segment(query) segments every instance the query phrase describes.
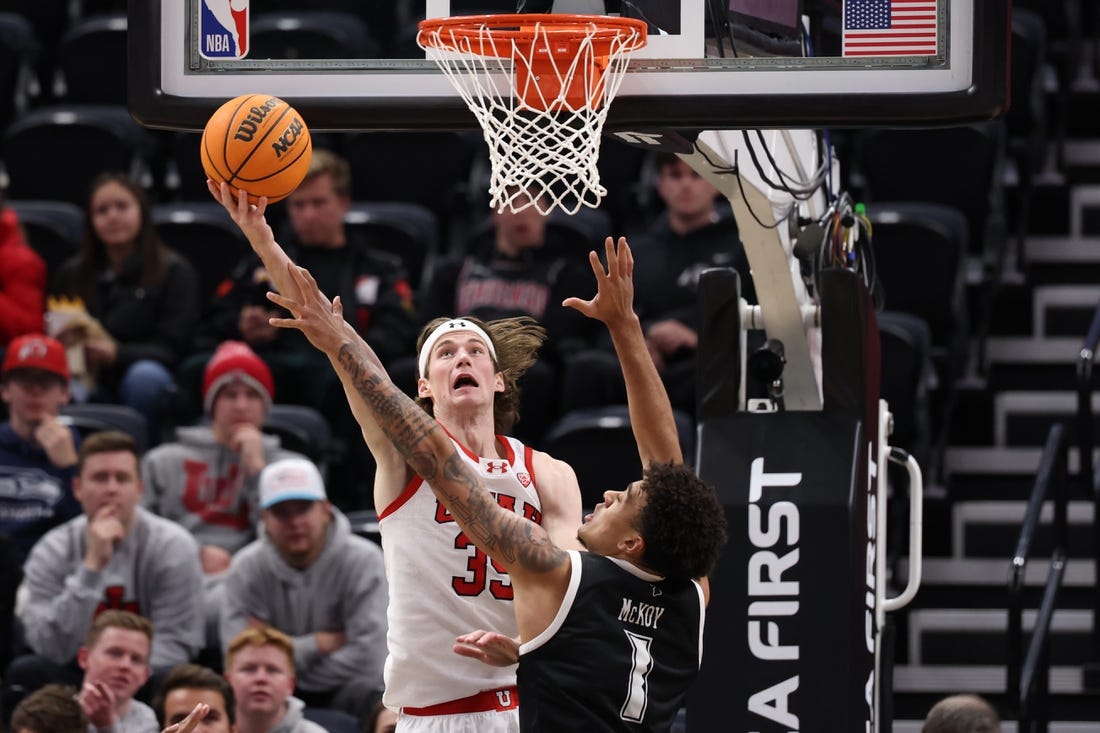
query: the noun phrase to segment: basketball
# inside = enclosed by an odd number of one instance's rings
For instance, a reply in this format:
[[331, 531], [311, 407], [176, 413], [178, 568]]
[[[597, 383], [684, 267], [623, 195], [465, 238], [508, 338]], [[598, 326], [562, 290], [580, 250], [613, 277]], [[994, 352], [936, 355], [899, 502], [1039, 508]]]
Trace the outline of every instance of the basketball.
[[217, 183], [227, 182], [235, 193], [241, 189], [247, 191], [250, 203], [257, 203], [260, 196], [267, 196], [269, 203], [281, 200], [293, 192], [303, 179], [309, 168], [312, 152], [310, 133], [298, 112], [280, 98], [264, 94], [248, 94], [231, 99], [220, 107], [206, 123], [201, 140], [200, 151], [202, 165], [208, 177]]

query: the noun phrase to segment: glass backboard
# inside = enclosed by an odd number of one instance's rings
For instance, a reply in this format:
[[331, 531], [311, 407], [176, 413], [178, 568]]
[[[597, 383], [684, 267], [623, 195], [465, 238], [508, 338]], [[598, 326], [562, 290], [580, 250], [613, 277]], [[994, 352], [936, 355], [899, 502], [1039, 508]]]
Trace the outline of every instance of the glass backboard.
[[130, 111], [149, 127], [198, 130], [224, 99], [252, 92], [275, 94], [292, 103], [316, 130], [461, 129], [477, 127], [474, 118], [443, 75], [415, 44], [415, 24], [427, 17], [508, 12], [520, 5], [541, 10], [621, 15], [645, 19], [650, 31], [648, 47], [635, 53], [606, 123], [609, 130], [660, 128], [722, 129], [770, 127], [945, 125], [991, 118], [1006, 109], [1010, 0], [401, 0], [149, 0], [130, 4]]

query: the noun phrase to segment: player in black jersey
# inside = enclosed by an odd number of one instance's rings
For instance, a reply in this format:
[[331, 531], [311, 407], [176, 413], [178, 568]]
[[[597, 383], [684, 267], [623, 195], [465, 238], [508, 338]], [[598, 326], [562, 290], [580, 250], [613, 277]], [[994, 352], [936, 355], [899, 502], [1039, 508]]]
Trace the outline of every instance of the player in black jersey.
[[[606, 239], [606, 271], [593, 251], [589, 258], [598, 283], [598, 294], [587, 302], [572, 297], [562, 303], [606, 324], [621, 362], [628, 390], [630, 416], [646, 475], [622, 491], [608, 491], [577, 533], [588, 553], [557, 548], [543, 527], [501, 507], [459, 456], [447, 432], [390, 381], [374, 352], [343, 320], [339, 299], [332, 303], [319, 291], [309, 271], [293, 266], [272, 239], [257, 246], [265, 260], [284, 265], [270, 299], [292, 312], [293, 319], [272, 319], [273, 325], [298, 329], [329, 358], [342, 381], [358, 421], [378, 424], [414, 469], [426, 481], [472, 541], [511, 575], [520, 640], [519, 688], [521, 727], [527, 731], [668, 731], [700, 664], [706, 588], [695, 580], [710, 573], [725, 541], [725, 515], [713, 491], [683, 464], [670, 403], [649, 354], [633, 307], [633, 257], [625, 240]], [[222, 199], [243, 229], [263, 215], [264, 203], [251, 208], [242, 194], [235, 208], [223, 187]]]

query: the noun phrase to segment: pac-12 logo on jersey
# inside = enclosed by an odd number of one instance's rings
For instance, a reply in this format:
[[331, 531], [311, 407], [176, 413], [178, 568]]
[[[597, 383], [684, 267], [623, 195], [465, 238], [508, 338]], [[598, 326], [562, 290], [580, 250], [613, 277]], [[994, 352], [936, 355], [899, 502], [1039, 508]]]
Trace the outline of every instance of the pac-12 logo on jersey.
[[199, 13], [199, 52], [202, 57], [208, 59], [237, 59], [244, 58], [248, 51], [249, 19], [250, 0], [202, 0]]

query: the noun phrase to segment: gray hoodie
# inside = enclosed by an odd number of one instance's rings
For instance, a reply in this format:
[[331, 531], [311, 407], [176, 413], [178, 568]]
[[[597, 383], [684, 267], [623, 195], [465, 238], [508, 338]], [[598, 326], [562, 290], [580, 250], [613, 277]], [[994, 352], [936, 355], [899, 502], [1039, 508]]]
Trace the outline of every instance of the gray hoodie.
[[[237, 452], [215, 441], [212, 429], [207, 426], [178, 428], [176, 441], [158, 446], [147, 453], [140, 464], [144, 486], [142, 501], [144, 507], [157, 515], [175, 521], [191, 532], [200, 545], [215, 545], [233, 554], [254, 539], [257, 516], [256, 503], [258, 476], [246, 477]], [[303, 457], [296, 453], [282, 449], [277, 436], [263, 435], [264, 455], [267, 463], [289, 457]]]
[[24, 578], [18, 592], [17, 615], [24, 627], [26, 640], [33, 651], [63, 665], [74, 659], [96, 612], [103, 609], [131, 610], [152, 620], [155, 629], [149, 663], [156, 671], [192, 660], [203, 644], [203, 585], [197, 543], [185, 529], [138, 507], [129, 534], [117, 545], [108, 566], [96, 573], [83, 565], [87, 544], [87, 519], [84, 514], [50, 531], [35, 545], [24, 566]]
[[131, 700], [126, 713], [113, 725], [106, 728], [97, 728], [92, 724], [88, 723], [88, 733], [157, 733], [160, 729], [155, 713], [150, 707], [136, 700]]
[[[388, 590], [382, 553], [377, 544], [351, 533], [349, 520], [334, 506], [325, 546], [315, 563], [304, 571], [288, 565], [265, 534], [236, 554], [225, 576], [225, 597], [221, 615], [220, 639], [224, 651], [233, 637], [247, 626], [249, 616], [259, 618], [293, 638], [297, 679], [300, 689], [312, 692], [335, 691], [352, 679], [374, 682], [377, 690], [383, 689], [382, 673], [386, 652]], [[347, 637], [346, 646], [326, 656], [318, 651], [313, 633], [317, 631], [343, 631]]]
[[311, 721], [304, 719], [303, 715], [304, 705], [303, 701], [295, 697], [290, 697], [287, 701], [287, 710], [284, 716], [269, 733], [327, 733], [326, 729]]

